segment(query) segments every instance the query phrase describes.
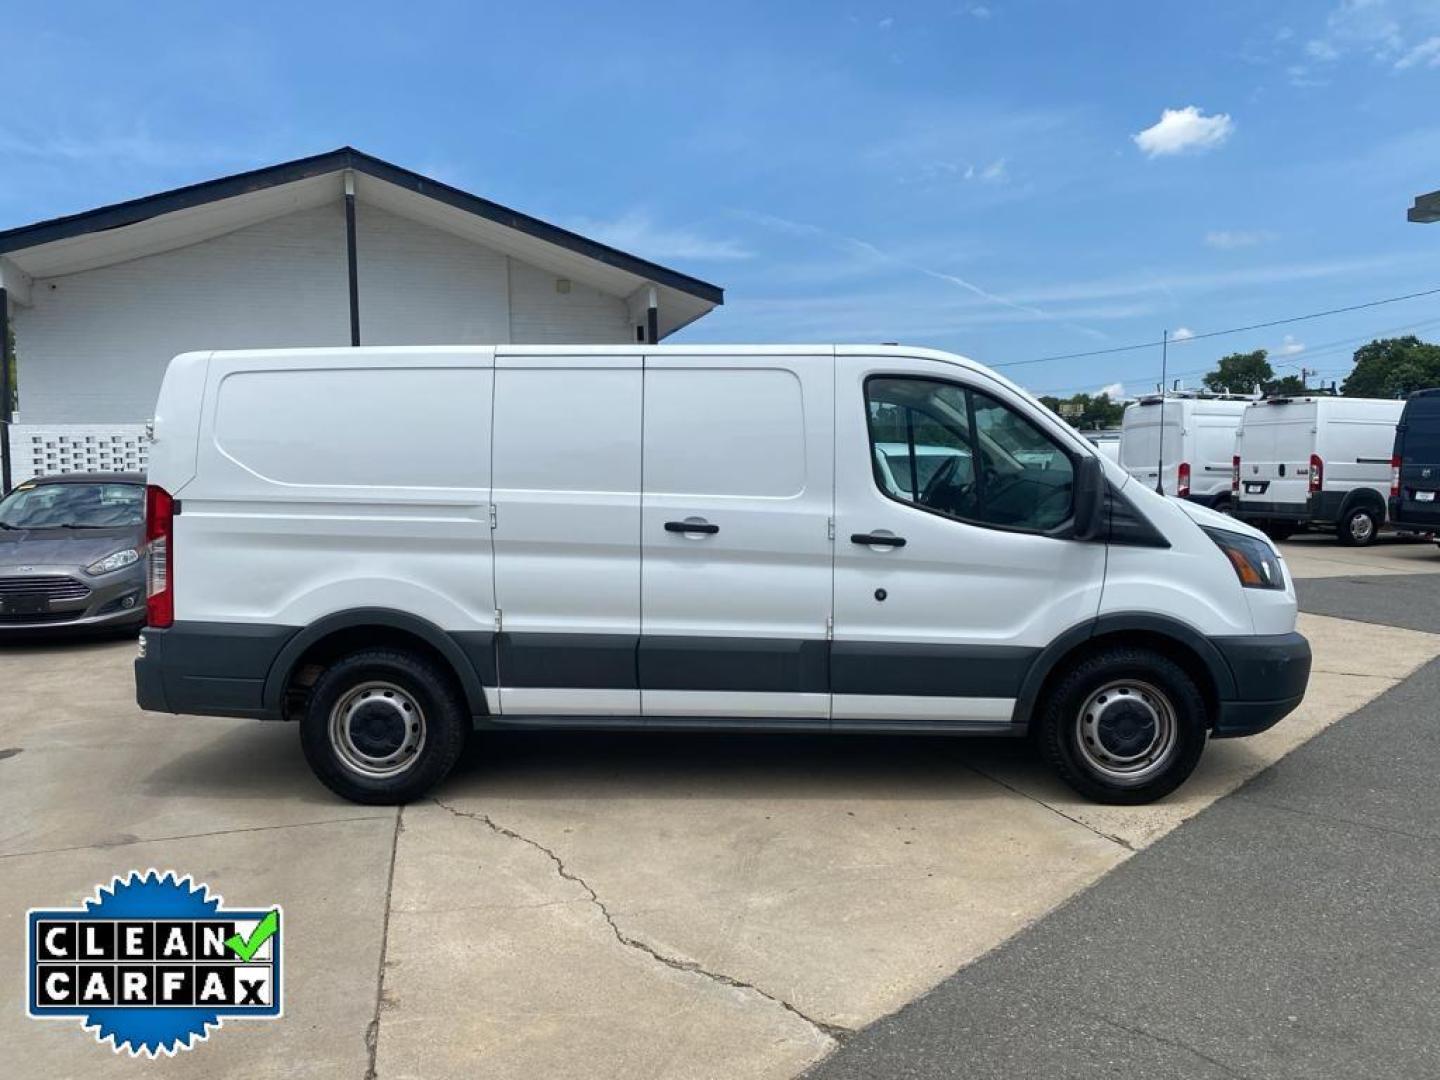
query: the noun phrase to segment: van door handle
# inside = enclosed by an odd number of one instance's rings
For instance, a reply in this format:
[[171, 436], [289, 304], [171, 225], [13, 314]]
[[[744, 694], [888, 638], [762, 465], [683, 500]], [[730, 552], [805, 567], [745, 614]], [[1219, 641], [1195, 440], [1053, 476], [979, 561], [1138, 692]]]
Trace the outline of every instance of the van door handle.
[[896, 548], [904, 547], [907, 542], [905, 538], [888, 534], [856, 533], [851, 535], [850, 539], [852, 543], [864, 545], [885, 545]]
[[717, 534], [720, 526], [700, 520], [687, 520], [685, 521], [668, 521], [664, 523], [665, 531], [673, 533], [688, 533]]

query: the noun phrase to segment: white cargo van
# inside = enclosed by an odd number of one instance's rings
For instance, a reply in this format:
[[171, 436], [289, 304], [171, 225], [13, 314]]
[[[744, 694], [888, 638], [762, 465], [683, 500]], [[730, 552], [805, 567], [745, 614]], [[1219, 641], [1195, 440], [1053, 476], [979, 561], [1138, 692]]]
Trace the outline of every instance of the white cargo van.
[[1194, 767], [1208, 736], [1244, 735], [1270, 727], [1302, 699], [1310, 647], [1296, 631], [1294, 590], [1271, 543], [1250, 527], [1145, 490], [1028, 394], [971, 361], [939, 352], [872, 347], [500, 347], [197, 352], [174, 359], [160, 389], [149, 468], [149, 621], [136, 665], [138, 702], [150, 710], [299, 721], [303, 751], [322, 782], [357, 802], [397, 802], [417, 797], [447, 775], [470, 729], [551, 727], [1030, 734], [1064, 779], [1094, 799], [1140, 803], [1170, 792]]
[[1237, 396], [1196, 394], [1146, 396], [1127, 406], [1122, 419], [1121, 464], [1143, 484], [1155, 490], [1163, 461], [1163, 493], [1194, 501], [1226, 513], [1230, 510], [1232, 462], [1235, 434], [1250, 399]]
[[1372, 544], [1386, 520], [1393, 447], [1404, 401], [1319, 396], [1279, 397], [1256, 403], [1246, 410], [1237, 434], [1232, 473], [1235, 515], [1281, 540], [1303, 525], [1334, 530], [1340, 543], [1352, 546]]

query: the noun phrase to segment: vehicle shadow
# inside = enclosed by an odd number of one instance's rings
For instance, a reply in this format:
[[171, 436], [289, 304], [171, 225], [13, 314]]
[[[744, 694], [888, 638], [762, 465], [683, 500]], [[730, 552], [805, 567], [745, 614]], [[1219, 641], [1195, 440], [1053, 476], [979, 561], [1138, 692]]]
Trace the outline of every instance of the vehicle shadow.
[[990, 767], [1043, 769], [1025, 739], [892, 735], [547, 731], [549, 732], [479, 732], [437, 795], [491, 796], [513, 800], [675, 799], [699, 797], [798, 800], [817, 798], [890, 799], [971, 798], [1010, 794], [988, 774]]
[[340, 801], [313, 776], [300, 749], [298, 728], [295, 724], [185, 717], [175, 718], [177, 723], [204, 724], [223, 729], [199, 746], [174, 754], [144, 776], [142, 784], [146, 794], [185, 798], [258, 799], [284, 799], [304, 803], [331, 804]]

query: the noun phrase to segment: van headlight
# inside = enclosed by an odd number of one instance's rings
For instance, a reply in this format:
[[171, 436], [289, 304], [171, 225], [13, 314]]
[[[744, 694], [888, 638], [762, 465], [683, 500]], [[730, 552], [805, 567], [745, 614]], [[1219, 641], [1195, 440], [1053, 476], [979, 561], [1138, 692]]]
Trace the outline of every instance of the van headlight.
[[1279, 557], [1273, 547], [1264, 540], [1228, 530], [1204, 527], [1204, 531], [1221, 550], [1230, 562], [1242, 586], [1248, 588], [1282, 590], [1285, 586], [1284, 576]]
[[111, 554], [85, 567], [85, 572], [90, 575], [97, 576], [114, 572], [137, 562], [140, 554], [134, 549], [125, 549]]

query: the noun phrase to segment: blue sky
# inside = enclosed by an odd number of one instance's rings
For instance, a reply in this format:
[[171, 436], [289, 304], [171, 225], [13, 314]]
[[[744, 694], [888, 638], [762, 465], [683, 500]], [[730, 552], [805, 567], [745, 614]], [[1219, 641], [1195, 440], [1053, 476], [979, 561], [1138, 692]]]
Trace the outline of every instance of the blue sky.
[[[1280, 0], [1212, 3], [959, 0], [941, 3], [368, 4], [202, 5], [153, 0], [146, 4], [14, 5], [5, 14], [7, 109], [0, 118], [0, 226], [15, 225], [348, 144], [725, 286], [728, 304], [674, 341], [899, 341], [949, 348], [995, 365], [1216, 329], [1440, 287], [1440, 227], [1405, 222], [1412, 196], [1440, 186], [1440, 0]], [[1193, 381], [1222, 351], [1266, 346], [1280, 363], [1342, 377], [1358, 339], [1408, 329], [1440, 341], [1440, 296], [1175, 347], [1170, 370]], [[1019, 366], [1008, 371], [1038, 392], [1153, 387], [1159, 377], [1157, 349]]]

